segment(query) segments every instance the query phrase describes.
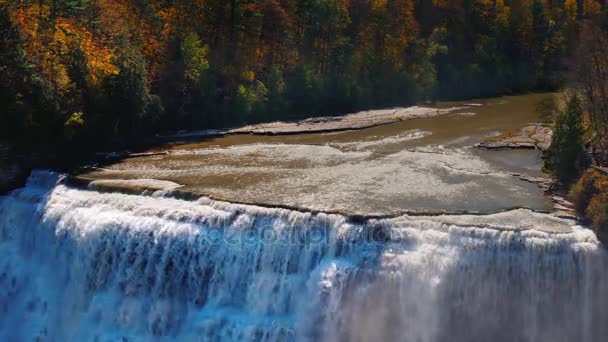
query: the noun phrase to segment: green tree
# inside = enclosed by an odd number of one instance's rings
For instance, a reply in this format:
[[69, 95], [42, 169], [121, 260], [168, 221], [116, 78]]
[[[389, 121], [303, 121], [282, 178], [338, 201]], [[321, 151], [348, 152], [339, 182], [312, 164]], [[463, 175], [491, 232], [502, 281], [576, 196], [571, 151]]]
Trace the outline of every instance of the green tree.
[[583, 113], [581, 103], [577, 95], [573, 95], [568, 98], [567, 104], [565, 109], [557, 112], [554, 122], [552, 142], [547, 155], [545, 163], [547, 168], [561, 181], [565, 183], [569, 183], [578, 176], [583, 164], [584, 150], [582, 146], [584, 133], [583, 120]]
[[127, 141], [134, 137], [139, 133], [144, 132], [152, 126], [157, 118], [146, 117], [151, 100], [147, 76], [145, 66], [145, 61], [144, 57], [136, 47], [127, 43], [123, 45], [123, 49], [119, 56], [113, 61], [119, 72], [108, 80], [109, 100], [112, 108], [111, 121], [113, 138], [119, 141]]
[[59, 99], [53, 89], [52, 84], [39, 74], [35, 66], [28, 61], [26, 53], [22, 48], [23, 40], [19, 31], [12, 21], [9, 4], [0, 4], [0, 133], [1, 137], [26, 141], [33, 140], [45, 141], [56, 139], [56, 131], [61, 128], [63, 121], [63, 113]]
[[264, 83], [257, 81], [256, 83], [248, 86], [244, 85], [239, 85], [237, 89], [236, 97], [234, 105], [234, 111], [244, 119], [245, 123], [253, 123], [261, 121], [259, 116], [264, 113], [265, 113], [268, 100], [268, 90]]

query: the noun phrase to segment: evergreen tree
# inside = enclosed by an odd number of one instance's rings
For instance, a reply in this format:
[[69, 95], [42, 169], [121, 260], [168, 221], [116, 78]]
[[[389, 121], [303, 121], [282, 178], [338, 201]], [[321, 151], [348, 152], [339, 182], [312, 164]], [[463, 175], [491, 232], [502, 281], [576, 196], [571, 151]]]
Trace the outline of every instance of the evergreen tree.
[[576, 178], [582, 168], [584, 151], [582, 146], [584, 133], [584, 129], [582, 121], [583, 113], [581, 103], [577, 95], [573, 95], [569, 97], [565, 110], [558, 111], [554, 121], [552, 142], [546, 158], [546, 165], [559, 180], [565, 183], [569, 183]]
[[17, 139], [25, 141], [32, 140], [56, 140], [55, 136], [63, 115], [60, 104], [51, 84], [41, 75], [37, 71], [35, 66], [29, 63], [25, 52], [22, 47], [23, 41], [19, 31], [13, 23], [10, 12], [10, 7], [6, 4], [0, 4], [0, 120], [0, 138]]
[[119, 56], [113, 61], [119, 72], [108, 80], [109, 101], [110, 101], [113, 113], [113, 117], [111, 121], [113, 138], [119, 141], [127, 141], [135, 137], [137, 133], [146, 132], [144, 131], [153, 125], [156, 118], [147, 117], [149, 107], [151, 99], [145, 66], [145, 61], [144, 57], [137, 48], [127, 43], [125, 43]]

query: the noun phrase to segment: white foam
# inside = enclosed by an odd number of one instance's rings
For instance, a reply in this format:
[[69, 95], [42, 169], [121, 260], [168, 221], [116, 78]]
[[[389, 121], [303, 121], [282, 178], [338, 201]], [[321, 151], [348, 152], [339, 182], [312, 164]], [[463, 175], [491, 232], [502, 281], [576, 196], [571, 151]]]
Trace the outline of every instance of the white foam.
[[132, 179], [128, 180], [124, 179], [109, 179], [107, 180], [96, 180], [91, 182], [89, 186], [93, 189], [100, 187], [127, 187], [143, 188], [151, 190], [167, 191], [176, 189], [182, 186], [174, 182], [154, 179]]
[[330, 143], [329, 146], [335, 147], [341, 150], [350, 151], [357, 151], [368, 150], [389, 145], [398, 145], [402, 143], [424, 138], [432, 135], [433, 132], [417, 130], [406, 131], [396, 135], [385, 137], [381, 137], [373, 136], [363, 141], [343, 142]]

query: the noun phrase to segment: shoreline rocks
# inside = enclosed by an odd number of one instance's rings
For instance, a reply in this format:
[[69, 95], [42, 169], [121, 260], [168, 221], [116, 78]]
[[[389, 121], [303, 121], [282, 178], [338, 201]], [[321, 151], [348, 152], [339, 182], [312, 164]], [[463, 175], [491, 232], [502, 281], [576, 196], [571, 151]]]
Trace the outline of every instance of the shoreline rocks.
[[510, 130], [494, 137], [491, 137], [476, 145], [477, 148], [490, 149], [537, 149], [545, 152], [551, 144], [552, 132], [551, 128], [543, 125], [531, 125], [525, 127], [518, 131]]
[[[538, 124], [533, 124], [520, 129], [519, 131], [511, 130], [504, 132], [497, 136], [491, 137], [476, 145], [474, 147], [490, 150], [521, 149], [532, 149], [546, 152], [550, 147], [552, 135], [552, 131], [550, 127]], [[517, 174], [512, 174], [523, 180], [535, 184], [544, 190], [546, 196], [553, 204], [553, 215], [561, 218], [575, 220], [579, 219], [572, 203], [568, 201], [567, 195], [552, 178], [536, 177], [532, 178]]]

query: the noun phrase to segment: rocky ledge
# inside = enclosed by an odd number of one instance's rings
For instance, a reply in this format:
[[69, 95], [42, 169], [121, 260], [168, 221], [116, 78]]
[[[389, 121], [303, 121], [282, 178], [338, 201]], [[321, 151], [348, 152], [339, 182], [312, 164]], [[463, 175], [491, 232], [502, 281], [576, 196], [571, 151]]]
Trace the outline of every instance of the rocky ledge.
[[65, 184], [70, 187], [93, 190], [105, 193], [118, 193], [145, 196], [159, 196], [206, 203], [213, 203], [220, 206], [225, 205], [252, 206], [264, 208], [289, 210], [314, 215], [336, 215], [343, 216], [347, 221], [359, 223], [375, 220], [387, 220], [383, 222], [395, 222], [400, 225], [415, 220], [434, 221], [466, 227], [485, 228], [510, 231], [522, 231], [533, 229], [552, 234], [570, 233], [574, 224], [573, 216], [535, 210], [529, 208], [516, 206], [493, 211], [482, 212], [472, 211], [456, 211], [442, 210], [434, 212], [428, 211], [411, 211], [405, 210], [389, 214], [373, 214], [357, 213], [341, 210], [317, 210], [296, 205], [286, 205], [251, 201], [237, 201], [183, 188], [177, 183], [154, 179], [123, 180], [119, 179], [97, 180], [86, 177], [74, 175], [68, 175], [64, 180]]
[[479, 148], [490, 149], [537, 149], [545, 152], [549, 147], [551, 142], [552, 131], [549, 127], [541, 125], [531, 125], [525, 127], [518, 131], [510, 130], [499, 135], [491, 137], [475, 146]]
[[290, 122], [275, 122], [250, 125], [227, 131], [226, 134], [246, 134], [269, 135], [282, 135], [312, 133], [331, 132], [349, 130], [356, 130], [399, 122], [401, 121], [447, 114], [463, 109], [470, 108], [471, 106], [456, 107], [439, 109], [414, 106], [413, 107], [363, 111], [342, 116], [322, 117], [315, 117], [300, 121]]
[[35, 148], [27, 149], [20, 149], [16, 146], [9, 143], [0, 142], [0, 195], [4, 194], [19, 187], [23, 186], [32, 169], [39, 168], [48, 168], [60, 166], [64, 164], [66, 156], [59, 156], [56, 150], [51, 146], [39, 146]]
[[10, 146], [0, 144], [0, 194], [8, 191], [16, 187], [18, 184], [23, 182], [25, 178], [23, 167], [19, 161], [12, 157], [12, 150]]

